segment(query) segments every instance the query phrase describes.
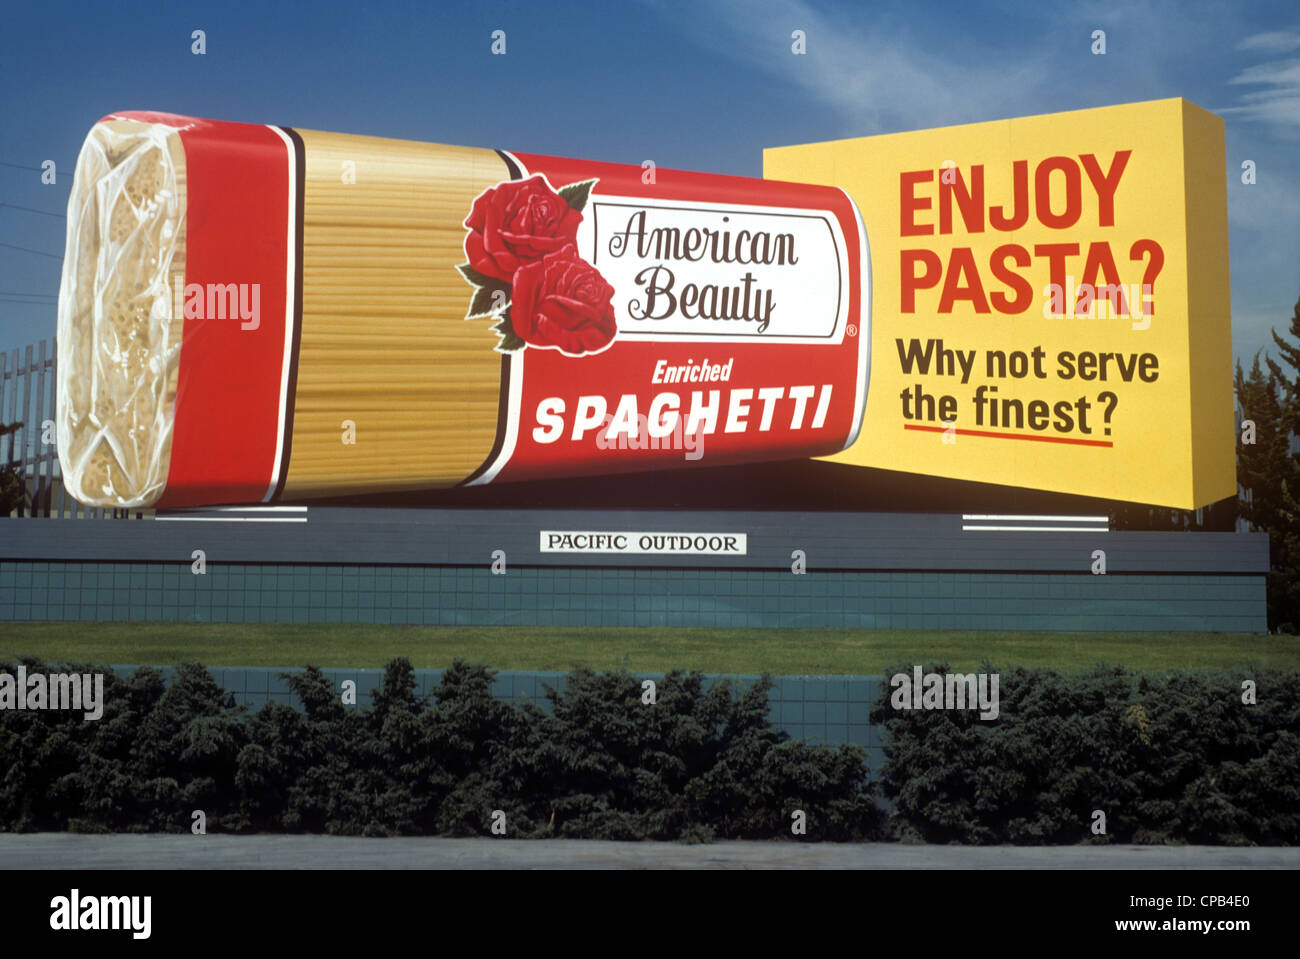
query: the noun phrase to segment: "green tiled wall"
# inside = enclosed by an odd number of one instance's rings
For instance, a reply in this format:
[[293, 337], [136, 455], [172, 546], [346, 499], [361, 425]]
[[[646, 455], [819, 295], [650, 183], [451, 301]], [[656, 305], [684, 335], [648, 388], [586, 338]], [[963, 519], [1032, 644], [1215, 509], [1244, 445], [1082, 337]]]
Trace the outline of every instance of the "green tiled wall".
[[493, 575], [487, 567], [455, 567], [211, 564], [204, 575], [195, 575], [188, 564], [7, 561], [0, 561], [0, 620], [264, 622], [351, 622], [439, 625], [542, 625], [909, 628], [924, 629], [1011, 629], [1081, 631], [1212, 631], [1265, 632], [1265, 578], [1257, 575], [1186, 575], [815, 571], [802, 575], [769, 570], [511, 567], [506, 575]]
[[[769, 717], [773, 724], [794, 738], [829, 744], [854, 743], [866, 748], [869, 768], [878, 769], [883, 765], [882, 728], [869, 723], [869, 707], [879, 697], [885, 678], [866, 676], [776, 676], [769, 697]], [[281, 702], [301, 708], [281, 674], [295, 670], [243, 667], [213, 667], [209, 670], [217, 684], [233, 693], [236, 702], [256, 710], [269, 701]], [[497, 672], [492, 692], [499, 700], [516, 701], [524, 697], [546, 710], [551, 707], [544, 686], [564, 690], [566, 673], [504, 670]], [[383, 669], [323, 669], [323, 673], [340, 691], [343, 680], [356, 681], [358, 706], [369, 706], [383, 678]], [[442, 670], [418, 669], [414, 671], [417, 695], [426, 695], [441, 682]], [[752, 675], [728, 676], [735, 683], [747, 686], [759, 677]], [[114, 666], [114, 672], [123, 677], [135, 671], [134, 666]], [[662, 680], [662, 674], [638, 673], [636, 678]], [[175, 672], [168, 668], [162, 670], [165, 680]], [[708, 676], [705, 685], [723, 677]]]

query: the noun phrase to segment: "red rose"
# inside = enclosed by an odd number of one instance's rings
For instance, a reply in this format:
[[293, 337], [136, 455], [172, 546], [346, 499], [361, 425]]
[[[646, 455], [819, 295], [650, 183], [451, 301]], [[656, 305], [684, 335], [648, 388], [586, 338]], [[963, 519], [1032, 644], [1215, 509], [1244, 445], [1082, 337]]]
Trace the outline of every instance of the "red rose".
[[612, 300], [615, 291], [593, 266], [578, 256], [572, 244], [561, 250], [520, 268], [514, 277], [511, 317], [515, 333], [531, 346], [557, 348], [566, 354], [576, 356], [601, 350], [615, 338], [616, 328]]
[[479, 272], [510, 283], [519, 266], [536, 261], [574, 241], [582, 216], [546, 184], [541, 174], [524, 180], [505, 182], [481, 194], [475, 201], [470, 214], [463, 224], [471, 231], [465, 239], [465, 249], [470, 265]]

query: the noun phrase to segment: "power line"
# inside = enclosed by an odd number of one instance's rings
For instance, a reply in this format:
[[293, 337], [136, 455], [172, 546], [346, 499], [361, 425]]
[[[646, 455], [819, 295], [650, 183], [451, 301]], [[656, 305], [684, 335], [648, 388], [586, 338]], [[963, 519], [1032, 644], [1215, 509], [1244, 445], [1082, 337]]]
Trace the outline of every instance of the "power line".
[[57, 302], [53, 301], [19, 300], [0, 296], [0, 302], [24, 305], [32, 305], [48, 307], [52, 307], [57, 306]]
[[62, 218], [66, 218], [66, 214], [55, 213], [28, 207], [5, 203], [0, 203], [0, 207], [44, 215], [52, 217]]
[[12, 291], [6, 291], [0, 290], [0, 296], [15, 297], [29, 297], [49, 299], [53, 299], [58, 298], [53, 294], [31, 293]]
[[[23, 170], [42, 173], [46, 171], [43, 168], [11, 163], [4, 161], [0, 161], [0, 166], [8, 167]], [[56, 169], [58, 168], [56, 164]]]
[[4, 243], [0, 243], [0, 247], [23, 251], [59, 260], [63, 259], [62, 255], [56, 255], [20, 246]]

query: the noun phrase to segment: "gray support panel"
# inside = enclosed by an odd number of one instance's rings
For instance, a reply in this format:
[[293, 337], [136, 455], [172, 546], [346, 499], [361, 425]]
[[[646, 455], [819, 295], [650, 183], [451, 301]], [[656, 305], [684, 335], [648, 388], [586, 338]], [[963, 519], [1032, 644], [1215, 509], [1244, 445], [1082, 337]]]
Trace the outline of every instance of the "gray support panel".
[[[524, 510], [310, 508], [306, 523], [219, 520], [49, 523], [34, 519], [6, 519], [0, 542], [0, 559], [147, 561], [189, 562], [194, 548], [205, 549], [209, 562], [373, 564], [487, 566], [494, 550], [504, 549], [511, 565], [560, 566], [790, 569], [792, 550], [804, 550], [808, 570], [926, 570], [1089, 573], [1094, 549], [1105, 549], [1108, 572], [1260, 574], [1268, 570], [1268, 536], [1262, 533], [1126, 532], [1011, 532], [963, 531], [961, 516], [941, 514]], [[542, 553], [538, 547], [540, 530], [603, 532], [745, 533], [748, 550], [744, 556], [564, 553]], [[212, 517], [223, 514], [208, 512], [188, 515]]]

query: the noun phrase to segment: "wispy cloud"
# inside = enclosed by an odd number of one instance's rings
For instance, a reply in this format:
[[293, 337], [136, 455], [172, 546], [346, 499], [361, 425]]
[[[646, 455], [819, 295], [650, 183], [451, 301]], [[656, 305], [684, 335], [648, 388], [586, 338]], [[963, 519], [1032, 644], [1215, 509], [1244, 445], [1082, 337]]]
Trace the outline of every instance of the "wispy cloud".
[[[1223, 112], [1235, 117], [1268, 125], [1288, 138], [1300, 137], [1300, 56], [1259, 63], [1243, 69], [1229, 81], [1230, 85], [1260, 87], [1242, 94], [1237, 105], [1226, 108]], [[1236, 45], [1239, 50], [1270, 55], [1286, 54], [1300, 49], [1300, 31], [1272, 31], [1251, 35]]]
[[1268, 54], [1283, 54], [1300, 49], [1300, 30], [1291, 30], [1287, 31], [1272, 31], [1257, 33], [1247, 37], [1237, 44], [1237, 49]]
[[[692, 33], [733, 59], [783, 77], [840, 114], [855, 134], [933, 127], [1025, 111], [1051, 68], [1048, 52], [1013, 63], [986, 57], [955, 58], [949, 45], [901, 31], [896, 22], [874, 26], [854, 21], [841, 13], [832, 17], [799, 0], [705, 0], [692, 9]], [[806, 33], [808, 55], [793, 55], [790, 48], [792, 30]], [[675, 12], [660, 2], [645, 1], [670, 16]]]

